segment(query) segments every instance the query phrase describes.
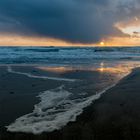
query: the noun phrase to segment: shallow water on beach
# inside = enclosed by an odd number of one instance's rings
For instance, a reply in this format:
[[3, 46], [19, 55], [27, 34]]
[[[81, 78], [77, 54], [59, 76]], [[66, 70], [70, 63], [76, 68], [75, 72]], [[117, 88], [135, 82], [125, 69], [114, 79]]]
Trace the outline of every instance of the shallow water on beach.
[[[71, 67], [65, 66], [60, 66], [56, 67], [56, 66], [51, 67], [38, 65], [33, 67], [31, 66], [13, 66], [9, 65], [7, 68], [8, 72], [14, 74], [23, 75], [30, 78], [38, 79], [42, 79], [53, 80], [56, 82], [62, 81], [62, 85], [58, 87], [53, 89], [40, 92], [37, 97], [41, 100], [38, 104], [34, 105], [34, 111], [21, 117], [16, 119], [16, 121], [11, 124], [7, 127], [8, 131], [15, 132], [25, 132], [30, 133], [39, 134], [43, 132], [51, 132], [59, 129], [66, 125], [68, 122], [75, 121], [77, 116], [81, 114], [84, 108], [88, 106], [94, 101], [100, 98], [103, 93], [107, 90], [112, 87], [121, 79], [130, 73], [132, 69], [139, 65], [138, 61], [135, 63], [131, 62], [127, 63], [123, 62], [123, 63], [116, 62], [116, 64], [102, 62], [95, 67], [87, 66], [76, 67], [76, 66]], [[33, 70], [35, 71], [33, 74]]]
[[[17, 119], [6, 127], [8, 131], [15, 132], [23, 132], [30, 133], [39, 134], [43, 132], [51, 132], [60, 129], [65, 126], [68, 122], [75, 121], [77, 116], [83, 112], [84, 108], [88, 106], [96, 100], [100, 98], [105, 91], [114, 86], [124, 77], [128, 75], [132, 70], [132, 69], [140, 66], [140, 49], [136, 47], [132, 48], [128, 47], [124, 49], [125, 48], [71, 48], [51, 47], [47, 48], [41, 47], [12, 47], [6, 47], [4, 48], [0, 48], [0, 62], [1, 66], [5, 66], [7, 72], [11, 75], [15, 75], [18, 77], [26, 78], [25, 82], [29, 79], [40, 81], [44, 81], [43, 89], [40, 89], [39, 85], [36, 85], [36, 90], [42, 92], [36, 92], [33, 94], [31, 89], [27, 94], [38, 95], [37, 97], [39, 100], [37, 104], [31, 104], [34, 109], [30, 113], [28, 112], [24, 115], [18, 116]], [[4, 57], [8, 52], [8, 58]], [[16, 90], [17, 87], [15, 86], [12, 90]], [[25, 111], [27, 107], [25, 102]], [[35, 86], [32, 84], [32, 88]], [[19, 93], [21, 91], [18, 88]], [[22, 92], [24, 92], [23, 88]], [[50, 81], [52, 82], [45, 82]]]

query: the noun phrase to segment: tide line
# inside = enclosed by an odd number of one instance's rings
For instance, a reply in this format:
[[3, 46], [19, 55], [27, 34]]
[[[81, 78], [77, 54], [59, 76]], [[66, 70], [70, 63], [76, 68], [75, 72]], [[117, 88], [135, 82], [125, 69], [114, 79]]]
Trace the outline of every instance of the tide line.
[[13, 70], [11, 66], [7, 66], [7, 71], [10, 73], [22, 75], [26, 76], [30, 78], [44, 79], [52, 80], [59, 81], [73, 82], [74, 82], [78, 79], [71, 79], [65, 78], [55, 77], [41, 76], [34, 75], [30, 73], [21, 72]]

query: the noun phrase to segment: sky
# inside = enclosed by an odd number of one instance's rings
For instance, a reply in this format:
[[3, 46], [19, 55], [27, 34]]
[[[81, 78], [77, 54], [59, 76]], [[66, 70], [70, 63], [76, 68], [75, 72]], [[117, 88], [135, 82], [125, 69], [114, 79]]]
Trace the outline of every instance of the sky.
[[89, 45], [90, 46], [94, 45], [105, 46], [140, 46], [140, 0], [0, 0], [0, 46], [17, 46], [21, 45], [26, 46], [85, 46]]

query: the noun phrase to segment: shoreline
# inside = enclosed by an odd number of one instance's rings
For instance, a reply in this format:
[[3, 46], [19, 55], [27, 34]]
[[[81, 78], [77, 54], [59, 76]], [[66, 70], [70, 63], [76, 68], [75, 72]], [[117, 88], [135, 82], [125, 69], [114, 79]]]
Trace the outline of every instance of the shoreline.
[[[130, 123], [128, 118], [125, 121], [125, 116], [124, 116], [118, 112], [120, 111], [116, 108], [122, 108], [127, 104], [122, 101], [120, 101], [120, 103], [115, 101], [115, 109], [111, 109], [112, 106], [106, 105], [108, 104], [112, 105], [113, 101], [108, 98], [119, 101], [122, 98], [117, 96], [118, 98], [114, 99], [112, 93], [117, 91], [118, 90], [119, 92], [118, 88], [123, 89], [125, 92], [126, 88], [120, 87], [125, 83], [129, 84], [126, 82], [136, 77], [138, 73], [139, 75], [139, 81], [140, 79], [140, 68], [134, 68], [130, 74], [126, 76], [122, 79], [114, 86], [103, 93], [102, 97], [97, 100], [85, 108], [84, 107], [83, 113], [78, 116], [75, 122], [69, 122], [65, 127], [60, 130], [49, 133], [45, 136], [51, 140], [55, 140], [56, 137], [60, 137], [60, 139], [69, 140], [73, 139], [73, 138], [77, 140], [101, 140], [105, 139], [110, 140], [136, 140], [140, 139], [140, 120], [139, 122], [140, 116], [140, 112], [138, 111], [139, 117], [134, 116], [131, 119], [132, 123], [131, 121]], [[131, 114], [131, 112], [130, 113], [128, 107], [128, 111], [123, 110], [122, 112], [125, 113]], [[126, 92], [130, 90], [135, 90], [131, 88], [133, 87], [129, 87]], [[124, 118], [120, 121], [118, 117], [119, 117], [119, 115]], [[136, 117], [137, 122], [136, 122], [132, 119]], [[138, 102], [136, 103], [139, 105], [138, 109], [139, 109], [140, 105], [140, 103]], [[138, 100], [139, 102], [140, 100], [140, 94], [139, 96]], [[140, 92], [140, 90], [139, 86], [137, 90], [139, 90]], [[133, 112], [133, 108], [130, 108], [131, 110]], [[132, 117], [128, 115], [129, 116], [126, 117]], [[123, 97], [126, 98], [128, 97]], [[137, 98], [136, 96], [135, 99]], [[105, 101], [108, 100], [107, 102]]]
[[[97, 125], [94, 121], [96, 121], [93, 119], [97, 119], [96, 109], [96, 105], [98, 109], [98, 104], [101, 104], [111, 91], [115, 89], [120, 87], [121, 85], [122, 84], [129, 79], [133, 78], [133, 74], [134, 76], [138, 70], [140, 74], [140, 68], [134, 68], [133, 71], [122, 79], [116, 84], [112, 87], [108, 89], [103, 93], [102, 97], [95, 101], [91, 104], [88, 106], [84, 108], [83, 113], [78, 116], [75, 122], [70, 122], [60, 130], [49, 133], [43, 133], [39, 135], [28, 134], [22, 133], [15, 133], [7, 132], [8, 135], [7, 139], [2, 138], [2, 140], [7, 140], [10, 136], [11, 138], [11, 140], [15, 140], [13, 138], [13, 136], [17, 138], [15, 139], [20, 139], [22, 140], [24, 136], [24, 139], [26, 140], [31, 139], [35, 140], [39, 140], [46, 139], [46, 138], [50, 140], [61, 139], [61, 140], [65, 139], [68, 140], [79, 139], [77, 140], [85, 139], [90, 140], [95, 139], [100, 140], [100, 138], [96, 138], [96, 137], [93, 132], [93, 131], [90, 126], [89, 128], [89, 124], [90, 120], [93, 124], [93, 122]], [[108, 137], [109, 140], [111, 140], [111, 138]], [[113, 140], [116, 138], [114, 137], [112, 139]], [[120, 105], [123, 106], [123, 105], [124, 104]], [[101, 123], [100, 121], [99, 125]], [[97, 131], [97, 130], [95, 131], [96, 133]], [[95, 128], [93, 129], [95, 130]], [[90, 117], [91, 116], [93, 117]]]

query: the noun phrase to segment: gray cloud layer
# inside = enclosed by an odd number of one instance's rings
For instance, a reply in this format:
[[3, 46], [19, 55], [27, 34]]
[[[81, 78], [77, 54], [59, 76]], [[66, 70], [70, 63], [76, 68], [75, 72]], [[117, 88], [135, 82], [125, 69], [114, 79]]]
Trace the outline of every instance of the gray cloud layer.
[[113, 26], [116, 22], [137, 16], [140, 12], [139, 6], [140, 2], [137, 0], [78, 0], [0, 0], [0, 32], [5, 32], [16, 33], [25, 35], [36, 36], [51, 37], [68, 41], [72, 42], [91, 43], [98, 42], [99, 40], [108, 36], [120, 36], [124, 34]]

